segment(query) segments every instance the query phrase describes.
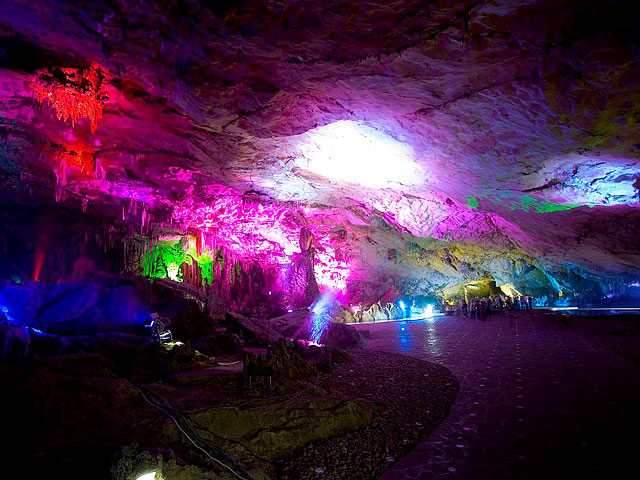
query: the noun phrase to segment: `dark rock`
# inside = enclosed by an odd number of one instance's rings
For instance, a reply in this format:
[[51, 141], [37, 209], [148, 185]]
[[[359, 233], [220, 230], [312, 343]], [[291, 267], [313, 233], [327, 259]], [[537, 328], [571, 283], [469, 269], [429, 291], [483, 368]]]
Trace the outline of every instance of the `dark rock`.
[[[307, 310], [300, 310], [270, 320], [271, 327], [278, 332], [285, 338], [309, 340], [309, 336], [311, 317], [311, 312]], [[320, 343], [332, 348], [359, 348], [364, 346], [364, 340], [355, 328], [349, 325], [342, 323], [328, 321], [326, 332], [321, 336]]]
[[29, 332], [27, 328], [23, 326], [13, 325], [5, 323], [0, 323], [0, 358], [2, 361], [15, 362], [21, 362], [29, 358]]
[[323, 344], [329, 347], [341, 349], [360, 348], [364, 347], [365, 341], [358, 331], [352, 326], [345, 324], [332, 322], [330, 325], [326, 334], [321, 340]]
[[[298, 379], [317, 378], [319, 370], [301, 355], [306, 352], [309, 359], [315, 356], [309, 353], [309, 349], [297, 349], [295, 344], [281, 339], [276, 348], [269, 352], [266, 359], [254, 358], [249, 354], [246, 360], [256, 364], [267, 364], [272, 366], [276, 376], [292, 379], [294, 378]], [[315, 359], [319, 365], [321, 363], [316, 355]]]
[[202, 310], [207, 304], [207, 299], [202, 290], [191, 284], [183, 282], [177, 282], [164, 278], [155, 278], [151, 284], [153, 294], [157, 300], [157, 302], [162, 302], [165, 300], [177, 298], [183, 298], [189, 300], [195, 300]]
[[225, 313], [230, 310], [229, 304], [223, 299], [215, 295], [209, 295], [206, 300], [206, 304], [205, 311], [210, 317], [217, 320], [221, 320], [225, 318]]
[[37, 366], [43, 366], [60, 373], [72, 376], [87, 377], [103, 377], [112, 376], [112, 371], [115, 365], [102, 355], [96, 354], [73, 354], [53, 357], [41, 358], [35, 361]]
[[193, 348], [205, 355], [210, 356], [218, 356], [222, 354], [242, 354], [243, 350], [243, 346], [240, 338], [237, 334], [223, 333], [198, 338], [199, 339], [193, 344]]
[[255, 317], [249, 318], [234, 312], [225, 314], [225, 321], [228, 327], [229, 333], [242, 333], [242, 337], [249, 345], [256, 346], [262, 346], [272, 344], [277, 342], [281, 335], [277, 330], [273, 328], [268, 320], [263, 320]]
[[196, 300], [179, 297], [174, 297], [156, 305], [157, 312], [162, 316], [171, 320], [171, 331], [174, 338], [184, 341], [191, 340], [214, 333], [216, 325], [216, 321], [202, 311], [200, 304]]
[[[129, 352], [131, 355], [126, 376], [139, 381], [152, 381], [165, 378], [169, 371], [170, 356], [168, 351], [163, 346], [147, 344], [137, 348]], [[176, 358], [172, 361], [174, 365], [181, 363], [181, 358]], [[123, 375], [126, 370], [126, 363], [123, 367]]]
[[119, 341], [111, 341], [94, 346], [94, 351], [103, 355], [113, 363], [116, 373], [123, 375], [150, 376], [153, 369], [151, 366], [140, 367], [142, 365], [151, 365], [155, 362], [151, 360], [147, 360], [145, 353], [149, 351], [151, 345], [146, 345], [138, 346]]
[[121, 332], [109, 332], [107, 333], [98, 334], [93, 337], [94, 343], [99, 344], [103, 344], [115, 342], [119, 342], [132, 345], [139, 345], [145, 342], [146, 338], [141, 335], [139, 335]]
[[[320, 441], [358, 429], [372, 421], [372, 409], [360, 403], [310, 395], [306, 395], [274, 406], [260, 406], [251, 409], [225, 408], [213, 408], [191, 416], [197, 423], [206, 427], [204, 438], [220, 438], [243, 444], [257, 455], [270, 461], [284, 458], [313, 441]], [[206, 430], [214, 434], [209, 435]]]
[[303, 339], [308, 340], [308, 326], [311, 313], [306, 309], [301, 309], [269, 320], [270, 325], [275, 331], [279, 332], [280, 336], [290, 339]]
[[62, 337], [56, 335], [38, 334], [32, 331], [30, 337], [30, 345], [29, 343], [30, 354], [34, 356], [49, 356], [61, 354], [66, 345], [68, 345], [68, 341]]
[[313, 345], [307, 347], [299, 348], [298, 353], [300, 356], [319, 371], [325, 374], [329, 374], [331, 370], [332, 357], [331, 350], [325, 347], [320, 347]]
[[336, 364], [343, 363], [347, 363], [351, 361], [352, 361], [353, 357], [345, 352], [341, 350], [337, 349], [331, 349], [330, 351], [331, 359], [331, 363]]

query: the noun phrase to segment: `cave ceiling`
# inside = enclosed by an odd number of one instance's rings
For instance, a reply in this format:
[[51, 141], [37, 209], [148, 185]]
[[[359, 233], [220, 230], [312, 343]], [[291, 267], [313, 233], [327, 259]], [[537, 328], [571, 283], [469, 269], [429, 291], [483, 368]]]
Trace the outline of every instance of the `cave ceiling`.
[[[212, 231], [261, 254], [269, 248], [287, 255], [296, 242], [285, 234], [291, 225], [312, 225], [335, 266], [350, 265], [354, 280], [371, 271], [421, 280], [431, 271], [430, 286], [494, 275], [501, 283], [514, 280], [535, 268], [542, 272], [578, 270], [587, 276], [632, 278], [640, 273], [640, 207], [640, 14], [632, 2], [575, 0], [489, 1], [162, 1], [0, 1], [0, 178], [3, 194], [15, 198], [43, 198], [127, 222]], [[261, 229], [255, 222], [237, 227], [249, 204], [255, 216], [265, 215], [281, 235], [262, 232], [261, 244], [250, 237]]]

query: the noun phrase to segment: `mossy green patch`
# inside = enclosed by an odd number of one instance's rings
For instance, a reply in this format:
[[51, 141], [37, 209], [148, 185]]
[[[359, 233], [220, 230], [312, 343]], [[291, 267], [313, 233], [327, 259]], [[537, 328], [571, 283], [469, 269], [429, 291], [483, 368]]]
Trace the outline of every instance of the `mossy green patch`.
[[559, 204], [548, 202], [540, 202], [533, 197], [526, 195], [521, 199], [521, 209], [528, 212], [530, 208], [534, 209], [537, 213], [546, 213], [570, 210], [584, 205], [579, 204]]
[[[200, 269], [202, 279], [204, 284], [212, 285], [213, 281], [213, 266], [214, 260], [210, 251], [206, 250], [199, 256], [193, 246], [185, 253], [185, 244], [183, 240], [178, 241], [161, 241], [154, 245], [153, 249], [145, 254], [143, 261], [143, 275], [152, 278], [169, 278], [178, 282], [183, 282], [183, 270], [180, 268], [183, 264], [192, 265], [195, 261]], [[222, 255], [220, 251], [220, 259]]]
[[474, 209], [479, 207], [479, 202], [475, 197], [471, 196], [466, 196], [467, 204], [467, 205], [470, 209]]

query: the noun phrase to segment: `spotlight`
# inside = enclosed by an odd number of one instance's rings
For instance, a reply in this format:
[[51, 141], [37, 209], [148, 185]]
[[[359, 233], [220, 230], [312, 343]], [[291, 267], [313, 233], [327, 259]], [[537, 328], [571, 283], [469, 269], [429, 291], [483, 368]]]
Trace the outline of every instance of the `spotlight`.
[[166, 268], [167, 270], [167, 277], [174, 281], [178, 282], [179, 280], [178, 274], [180, 269], [178, 265], [174, 263], [169, 263]]
[[419, 177], [419, 167], [413, 162], [414, 152], [410, 146], [397, 140], [383, 131], [358, 122], [348, 121], [340, 121], [316, 128], [299, 137], [299, 148], [301, 155], [294, 161], [298, 167], [314, 172], [331, 180], [357, 183], [366, 187], [375, 188], [397, 187], [399, 185], [413, 185]]
[[142, 475], [136, 478], [138, 479], [135, 480], [156, 480], [156, 472], [151, 472]]

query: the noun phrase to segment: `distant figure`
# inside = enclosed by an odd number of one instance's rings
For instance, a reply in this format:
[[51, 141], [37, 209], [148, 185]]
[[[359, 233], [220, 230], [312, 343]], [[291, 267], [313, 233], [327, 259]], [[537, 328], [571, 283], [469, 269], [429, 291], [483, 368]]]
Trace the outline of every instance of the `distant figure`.
[[479, 317], [482, 321], [486, 320], [486, 313], [487, 303], [484, 299], [480, 301], [479, 310]]
[[486, 318], [490, 318], [491, 316], [491, 309], [492, 307], [491, 302], [492, 304], [491, 299], [487, 302], [485, 317]]
[[462, 302], [462, 310], [464, 317], [467, 317], [468, 307], [466, 300], [463, 299]]

